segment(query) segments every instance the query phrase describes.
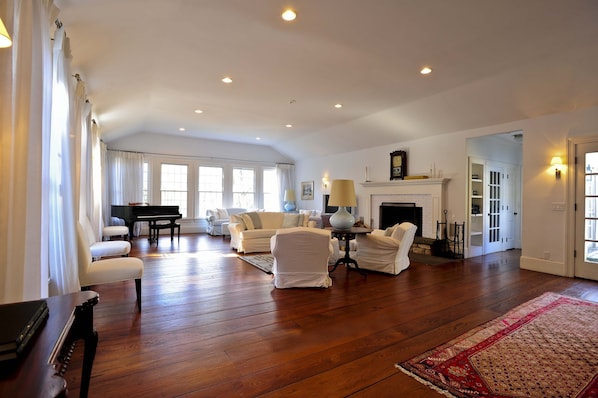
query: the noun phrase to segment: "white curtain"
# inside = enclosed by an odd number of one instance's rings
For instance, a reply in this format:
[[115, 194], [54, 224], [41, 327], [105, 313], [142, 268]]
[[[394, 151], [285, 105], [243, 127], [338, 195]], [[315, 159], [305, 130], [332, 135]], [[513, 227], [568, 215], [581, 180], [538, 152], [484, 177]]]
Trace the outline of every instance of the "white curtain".
[[[105, 218], [109, 217], [111, 213], [111, 205], [126, 205], [130, 203], [140, 203], [143, 199], [143, 155], [139, 153], [109, 150], [107, 152], [108, 185], [110, 194], [109, 199], [104, 205], [104, 210]], [[134, 234], [139, 235], [141, 225], [137, 222]], [[110, 225], [118, 223], [118, 219], [114, 219], [106, 224]]]
[[0, 128], [0, 229], [0, 303], [35, 299], [48, 296], [48, 246], [49, 242], [47, 205], [48, 199], [48, 189], [43, 189], [48, 183], [48, 172], [52, 75], [51, 45], [50, 28], [56, 16], [56, 11], [51, 0], [30, 1], [0, 0], [6, 25], [13, 35], [13, 47], [0, 51]]
[[276, 171], [278, 179], [278, 187], [280, 202], [280, 208], [283, 208], [284, 204], [284, 196], [285, 190], [289, 189], [296, 190], [295, 183], [295, 166], [291, 164], [276, 164]]
[[52, 238], [49, 250], [50, 286], [49, 295], [59, 295], [74, 292], [80, 290], [77, 268], [75, 220], [75, 192], [73, 187], [76, 175], [74, 153], [75, 137], [80, 136], [79, 126], [80, 110], [81, 104], [74, 104], [71, 82], [70, 65], [70, 52], [63, 26], [56, 31], [54, 39], [51, 130], [50, 138], [48, 199], [49, 209], [49, 233]]

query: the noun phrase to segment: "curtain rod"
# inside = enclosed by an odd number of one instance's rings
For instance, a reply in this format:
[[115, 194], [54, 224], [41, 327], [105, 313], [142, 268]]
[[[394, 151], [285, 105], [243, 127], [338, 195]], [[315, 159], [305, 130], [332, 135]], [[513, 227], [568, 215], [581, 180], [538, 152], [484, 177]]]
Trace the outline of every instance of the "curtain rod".
[[262, 161], [248, 160], [228, 158], [215, 157], [197, 156], [193, 156], [173, 154], [156, 153], [148, 152], [143, 152], [127, 150], [107, 149], [107, 151], [112, 151], [132, 153], [155, 156], [167, 157], [171, 157], [191, 159], [211, 160], [228, 161], [234, 161], [250, 163], [265, 164], [281, 164], [294, 165], [293, 163], [281, 162], [274, 162], [276, 161], [268, 162]]

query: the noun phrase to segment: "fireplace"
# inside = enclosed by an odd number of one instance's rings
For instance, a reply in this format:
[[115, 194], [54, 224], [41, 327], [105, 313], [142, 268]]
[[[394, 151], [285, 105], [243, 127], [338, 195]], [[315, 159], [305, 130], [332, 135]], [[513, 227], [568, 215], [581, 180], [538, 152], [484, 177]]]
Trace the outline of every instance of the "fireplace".
[[416, 203], [396, 202], [382, 202], [379, 208], [379, 220], [380, 230], [402, 222], [410, 222], [417, 226], [416, 235], [422, 237], [423, 217], [423, 207], [418, 207]]
[[380, 206], [384, 203], [415, 203], [417, 207], [421, 207], [422, 215], [422, 222], [421, 229], [418, 224], [418, 237], [421, 232], [421, 237], [434, 239], [436, 235], [437, 221], [443, 220], [443, 212], [447, 204], [445, 197], [445, 186], [450, 179], [444, 178], [429, 178], [427, 179], [397, 180], [380, 182], [365, 182], [361, 183], [363, 190], [360, 194], [366, 197], [368, 202], [366, 206], [363, 206], [365, 214], [361, 214], [362, 210], [359, 210], [360, 216], [363, 215], [365, 220], [369, 221], [369, 225], [373, 228], [381, 228], [379, 220]]

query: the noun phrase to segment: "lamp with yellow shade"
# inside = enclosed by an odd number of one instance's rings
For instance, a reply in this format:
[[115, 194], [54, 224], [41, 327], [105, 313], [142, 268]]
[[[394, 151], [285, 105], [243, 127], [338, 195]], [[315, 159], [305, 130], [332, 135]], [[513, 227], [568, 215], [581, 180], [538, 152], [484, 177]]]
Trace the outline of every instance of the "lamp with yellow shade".
[[1, 18], [0, 19], [0, 48], [6, 48], [11, 46], [12, 45], [12, 41], [9, 34]]
[[331, 191], [328, 203], [331, 206], [337, 206], [339, 207], [336, 213], [331, 216], [329, 222], [332, 227], [338, 229], [349, 229], [355, 224], [355, 217], [347, 211], [347, 207], [352, 207], [356, 206], [356, 198], [353, 180], [340, 179], [338, 180], [333, 180], [331, 186]]
[[286, 189], [288, 190], [285, 190], [284, 199], [285, 202], [284, 207], [285, 211], [290, 212], [295, 210], [296, 208], [295, 202], [296, 198], [295, 195], [295, 191], [290, 189]]

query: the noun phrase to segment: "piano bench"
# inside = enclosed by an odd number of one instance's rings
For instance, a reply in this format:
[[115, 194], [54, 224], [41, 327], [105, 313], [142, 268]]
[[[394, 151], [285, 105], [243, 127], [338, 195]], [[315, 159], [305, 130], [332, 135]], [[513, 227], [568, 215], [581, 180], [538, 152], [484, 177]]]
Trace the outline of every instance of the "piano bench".
[[180, 242], [180, 224], [174, 222], [171, 223], [163, 224], [152, 223], [149, 225], [150, 239], [150, 245], [155, 239], [156, 245], [158, 245], [159, 235], [159, 231], [162, 229], [170, 229], [171, 241], [172, 242], [174, 238], [174, 230], [177, 229], [177, 237]]

